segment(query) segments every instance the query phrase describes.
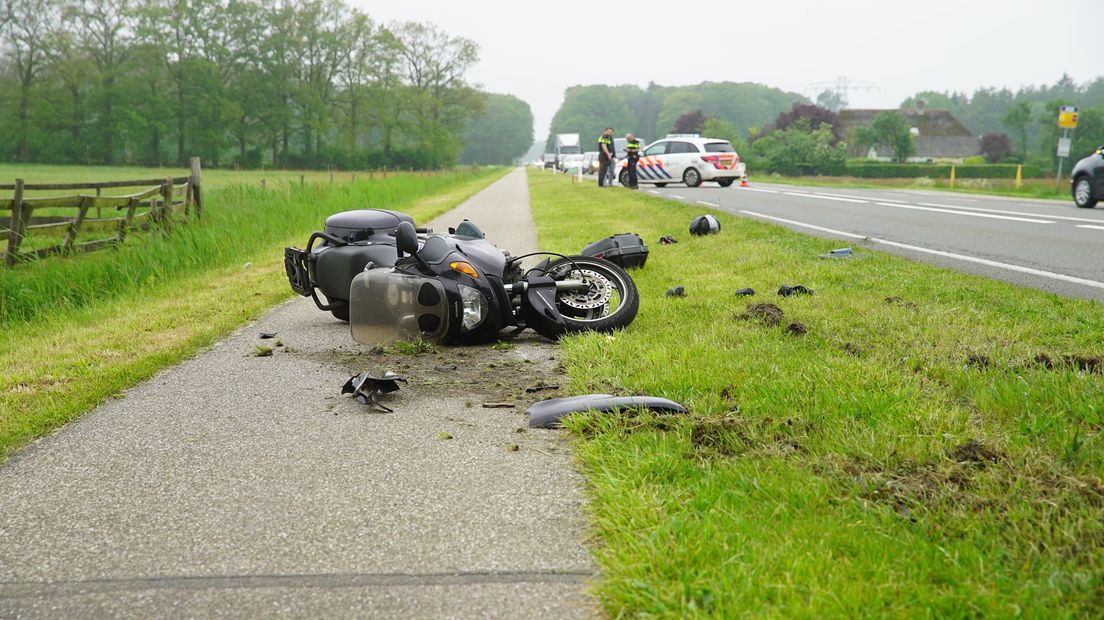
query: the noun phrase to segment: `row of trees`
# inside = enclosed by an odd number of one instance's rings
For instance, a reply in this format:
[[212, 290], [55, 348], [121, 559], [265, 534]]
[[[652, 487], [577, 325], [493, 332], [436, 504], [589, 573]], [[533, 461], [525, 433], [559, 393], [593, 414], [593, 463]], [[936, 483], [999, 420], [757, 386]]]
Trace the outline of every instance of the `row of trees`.
[[566, 89], [564, 101], [552, 120], [547, 146], [551, 148], [556, 133], [582, 133], [584, 145], [595, 140], [606, 126], [613, 126], [619, 135], [631, 131], [642, 139], [651, 140], [675, 131], [677, 122], [684, 114], [697, 111], [705, 117], [714, 117], [724, 121], [743, 133], [766, 124], [797, 101], [807, 101], [801, 95], [754, 83], [707, 82], [696, 85], [672, 87], [650, 84], [644, 89], [634, 85], [611, 86], [603, 85], [574, 86]]
[[39, 162], [181, 164], [196, 153], [212, 165], [300, 167], [440, 167], [459, 161], [473, 124], [494, 124], [493, 114], [505, 110], [504, 121], [514, 125], [507, 141], [482, 140], [471, 161], [508, 161], [522, 154], [531, 141], [532, 118], [527, 105], [515, 98], [481, 93], [465, 77], [478, 58], [478, 46], [472, 40], [451, 36], [428, 23], [381, 24], [339, 0], [0, 0], [0, 160]]
[[1065, 74], [1052, 85], [1028, 86], [1016, 90], [979, 87], [974, 93], [922, 91], [902, 102], [901, 108], [911, 108], [921, 99], [928, 108], [948, 109], [973, 133], [982, 137], [982, 147], [988, 158], [1003, 151], [1007, 153], [1004, 158], [1010, 161], [1034, 163], [1045, 169], [1053, 168], [1056, 156], [1056, 145], [1060, 130], [1055, 126], [1060, 105], [1078, 105], [1081, 110], [1081, 120], [1073, 136], [1071, 155], [1075, 158], [1085, 155], [1104, 143], [1104, 77], [1098, 77], [1080, 85]]

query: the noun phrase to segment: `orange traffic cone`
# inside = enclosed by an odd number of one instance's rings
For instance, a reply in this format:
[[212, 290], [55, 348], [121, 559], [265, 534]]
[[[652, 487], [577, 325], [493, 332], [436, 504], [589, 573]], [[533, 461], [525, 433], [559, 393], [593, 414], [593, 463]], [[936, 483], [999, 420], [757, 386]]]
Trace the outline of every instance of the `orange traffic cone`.
[[740, 187], [745, 188], [750, 187], [749, 185], [747, 173], [745, 171], [745, 173], [740, 183]]

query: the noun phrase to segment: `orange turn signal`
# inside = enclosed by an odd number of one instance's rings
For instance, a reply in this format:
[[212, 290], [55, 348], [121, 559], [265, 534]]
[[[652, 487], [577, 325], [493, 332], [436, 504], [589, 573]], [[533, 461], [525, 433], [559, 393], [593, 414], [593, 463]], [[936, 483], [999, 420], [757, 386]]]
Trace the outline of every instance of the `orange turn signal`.
[[470, 263], [461, 261], [454, 261], [449, 264], [449, 268], [477, 279], [479, 276], [477, 271]]

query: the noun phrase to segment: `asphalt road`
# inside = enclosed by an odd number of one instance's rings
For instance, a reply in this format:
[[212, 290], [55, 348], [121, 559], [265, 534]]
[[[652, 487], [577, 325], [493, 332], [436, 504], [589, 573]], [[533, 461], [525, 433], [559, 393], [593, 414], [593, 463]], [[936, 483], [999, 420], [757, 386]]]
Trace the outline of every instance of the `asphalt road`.
[[642, 185], [644, 191], [786, 226], [797, 231], [841, 240], [841, 245], [862, 245], [971, 273], [1064, 295], [1104, 301], [1104, 208], [1078, 210], [1071, 201], [1040, 200], [932, 191], [891, 189], [844, 189], [760, 183], [753, 181], [750, 188], [722, 188], [708, 183], [698, 188], [671, 185], [663, 189]]

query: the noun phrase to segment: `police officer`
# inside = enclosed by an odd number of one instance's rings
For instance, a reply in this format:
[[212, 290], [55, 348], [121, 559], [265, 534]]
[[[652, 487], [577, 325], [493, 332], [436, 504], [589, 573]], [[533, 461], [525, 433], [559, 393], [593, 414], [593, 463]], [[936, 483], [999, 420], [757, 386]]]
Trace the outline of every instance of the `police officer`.
[[628, 186], [632, 189], [638, 189], [637, 162], [640, 156], [641, 150], [641, 145], [631, 132], [625, 135], [627, 143], [625, 148], [627, 156]]
[[607, 185], [607, 176], [610, 171], [613, 164], [614, 153], [613, 132], [613, 127], [606, 127], [602, 136], [598, 138], [599, 154], [599, 164], [598, 183], [600, 187]]

